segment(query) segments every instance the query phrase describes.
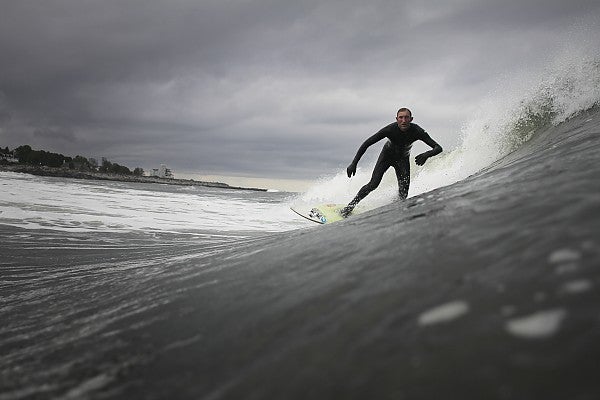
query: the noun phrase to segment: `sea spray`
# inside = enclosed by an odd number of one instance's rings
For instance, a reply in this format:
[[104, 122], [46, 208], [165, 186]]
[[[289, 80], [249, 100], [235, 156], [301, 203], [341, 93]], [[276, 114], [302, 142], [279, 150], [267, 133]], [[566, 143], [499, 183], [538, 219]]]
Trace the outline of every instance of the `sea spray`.
[[477, 172], [513, 151], [536, 134], [551, 125], [556, 125], [600, 103], [600, 47], [593, 47], [588, 39], [580, 47], [573, 45], [560, 50], [546, 68], [537, 74], [530, 73], [526, 76], [537, 76], [538, 80], [517, 81], [509, 85], [503, 84], [484, 101], [475, 115], [463, 124], [460, 146], [428, 161], [426, 166], [417, 170], [412, 182], [409, 196], [415, 195], [457, 182]]
[[[367, 183], [370, 179], [372, 170], [374, 166], [374, 161], [366, 161], [364, 167], [358, 167], [355, 176], [349, 179], [345, 170], [341, 171], [333, 175], [326, 175], [319, 178], [306, 192], [302, 193], [292, 201], [296, 204], [302, 203], [308, 205], [314, 205], [322, 203], [326, 203], [347, 204], [353, 198], [363, 185]], [[397, 197], [398, 190], [396, 180], [393, 169], [389, 169], [386, 173], [378, 190], [373, 192], [365, 199], [361, 203], [363, 210], [376, 208], [381, 206], [387, 204]]]

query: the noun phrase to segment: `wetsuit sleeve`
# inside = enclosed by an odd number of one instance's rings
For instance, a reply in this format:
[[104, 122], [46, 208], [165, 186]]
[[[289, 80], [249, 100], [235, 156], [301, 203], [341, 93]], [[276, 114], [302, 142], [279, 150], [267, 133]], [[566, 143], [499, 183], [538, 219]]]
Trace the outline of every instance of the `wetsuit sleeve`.
[[442, 147], [436, 142], [432, 139], [426, 131], [422, 131], [421, 138], [419, 138], [433, 149], [427, 152], [428, 157], [434, 156], [442, 152]]
[[357, 165], [359, 160], [363, 155], [366, 152], [367, 148], [381, 140], [386, 137], [385, 133], [382, 129], [364, 141], [363, 143], [359, 148], [352, 162], [352, 164]]

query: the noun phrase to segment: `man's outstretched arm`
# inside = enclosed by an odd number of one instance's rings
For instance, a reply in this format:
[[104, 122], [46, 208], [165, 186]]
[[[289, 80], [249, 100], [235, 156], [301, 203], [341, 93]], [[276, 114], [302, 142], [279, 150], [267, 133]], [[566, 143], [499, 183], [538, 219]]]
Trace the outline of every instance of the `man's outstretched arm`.
[[443, 151], [442, 147], [436, 142], [426, 133], [425, 133], [422, 140], [433, 149], [423, 153], [416, 156], [415, 161], [417, 165], [423, 165], [429, 157], [435, 156]]
[[355, 175], [357, 165], [360, 159], [364, 154], [368, 148], [372, 145], [376, 143], [385, 137], [381, 132], [377, 132], [377, 133], [368, 138], [359, 148], [351, 164], [347, 167], [347, 171], [348, 177]]

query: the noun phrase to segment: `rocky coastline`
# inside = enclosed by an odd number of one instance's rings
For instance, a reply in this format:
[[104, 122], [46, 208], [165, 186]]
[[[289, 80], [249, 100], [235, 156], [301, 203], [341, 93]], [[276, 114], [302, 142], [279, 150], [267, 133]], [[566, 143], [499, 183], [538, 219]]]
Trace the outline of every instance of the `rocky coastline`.
[[80, 171], [61, 168], [55, 168], [43, 166], [35, 166], [19, 164], [0, 165], [0, 171], [7, 171], [20, 173], [24, 173], [41, 176], [46, 176], [77, 179], [96, 180], [102, 180], [137, 183], [151, 183], [175, 185], [186, 186], [201, 186], [228, 189], [258, 191], [266, 191], [268, 189], [231, 186], [227, 184], [219, 182], [209, 182], [190, 179], [160, 178], [160, 177], [111, 174], [89, 171]]

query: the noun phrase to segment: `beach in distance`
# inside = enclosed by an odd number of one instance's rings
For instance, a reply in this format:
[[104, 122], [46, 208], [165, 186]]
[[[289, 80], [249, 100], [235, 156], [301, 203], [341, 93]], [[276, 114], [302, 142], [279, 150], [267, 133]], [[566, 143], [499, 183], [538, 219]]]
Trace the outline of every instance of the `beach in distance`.
[[99, 172], [70, 170], [71, 169], [49, 167], [45, 166], [35, 166], [20, 164], [10, 164], [6, 165], [0, 165], [0, 171], [6, 171], [24, 173], [40, 176], [47, 176], [78, 179], [99, 180], [140, 183], [153, 183], [188, 186], [202, 186], [229, 189], [236, 189], [258, 191], [265, 191], [268, 189], [250, 187], [232, 186], [228, 184], [220, 182], [210, 182], [191, 179], [185, 179], [165, 178], [150, 176], [143, 176], [103, 173]]

